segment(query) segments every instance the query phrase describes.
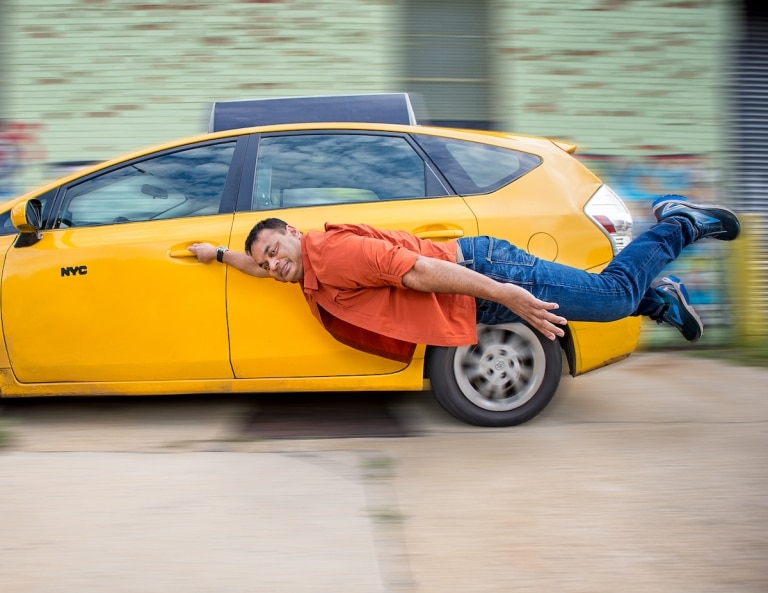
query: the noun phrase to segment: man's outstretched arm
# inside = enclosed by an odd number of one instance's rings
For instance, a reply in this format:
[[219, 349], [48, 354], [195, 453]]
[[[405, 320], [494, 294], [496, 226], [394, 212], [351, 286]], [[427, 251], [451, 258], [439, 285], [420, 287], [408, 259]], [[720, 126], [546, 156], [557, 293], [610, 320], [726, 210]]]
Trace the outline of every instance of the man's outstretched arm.
[[564, 335], [564, 330], [558, 326], [567, 324], [566, 319], [551, 312], [558, 308], [558, 304], [541, 301], [525, 290], [513, 284], [500, 283], [479, 273], [451, 262], [420, 256], [410, 271], [405, 274], [402, 279], [404, 285], [412, 289], [424, 292], [449, 293], [461, 294], [497, 302], [505, 306], [551, 340]]
[[[223, 263], [227, 264], [244, 273], [256, 277], [265, 278], [269, 277], [268, 272], [259, 266], [251, 256], [244, 252], [239, 252], [231, 250], [227, 250], [223, 255]], [[207, 243], [195, 243], [188, 247], [189, 251], [193, 252], [201, 263], [209, 263], [216, 260], [217, 248]]]

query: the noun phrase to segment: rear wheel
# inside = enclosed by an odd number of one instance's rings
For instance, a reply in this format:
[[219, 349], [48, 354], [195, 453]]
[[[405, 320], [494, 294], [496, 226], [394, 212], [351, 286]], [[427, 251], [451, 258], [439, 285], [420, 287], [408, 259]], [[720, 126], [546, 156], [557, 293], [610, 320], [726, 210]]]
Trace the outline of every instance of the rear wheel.
[[430, 349], [427, 361], [427, 371], [435, 397], [446, 410], [462, 421], [481, 426], [512, 426], [531, 420], [547, 406], [557, 390], [562, 372], [562, 351], [558, 342], [549, 340], [522, 323], [488, 326], [478, 325], [478, 343], [471, 346], [449, 348], [435, 347]]

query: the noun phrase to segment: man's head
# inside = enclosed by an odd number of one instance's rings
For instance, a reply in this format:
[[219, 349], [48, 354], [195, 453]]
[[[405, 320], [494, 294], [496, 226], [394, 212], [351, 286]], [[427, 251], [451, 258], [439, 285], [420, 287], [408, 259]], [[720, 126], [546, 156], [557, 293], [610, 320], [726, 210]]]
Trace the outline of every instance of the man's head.
[[268, 272], [271, 277], [282, 282], [296, 282], [302, 279], [304, 271], [301, 250], [301, 234], [296, 228], [277, 218], [269, 218], [261, 221], [254, 226], [245, 241], [245, 251], [255, 260], [258, 265]]

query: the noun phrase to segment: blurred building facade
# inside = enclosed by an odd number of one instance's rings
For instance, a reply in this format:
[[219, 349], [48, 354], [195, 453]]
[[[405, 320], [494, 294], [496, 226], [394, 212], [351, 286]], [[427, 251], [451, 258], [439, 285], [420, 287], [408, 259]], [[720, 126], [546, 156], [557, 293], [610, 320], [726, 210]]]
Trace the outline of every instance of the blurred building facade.
[[[244, 98], [393, 91], [411, 91], [420, 122], [494, 129], [566, 139], [579, 145], [578, 157], [595, 170], [630, 204], [640, 228], [650, 222], [647, 203], [660, 193], [681, 193], [698, 199], [722, 202], [763, 215], [768, 213], [765, 112], [768, 45], [765, 11], [756, 0], [561, 0], [538, 2], [515, 0], [231, 0], [223, 3], [206, 0], [130, 2], [126, 0], [2, 0], [2, 71], [0, 147], [0, 196], [14, 195], [84, 162], [99, 161], [133, 149], [206, 130], [211, 101]], [[681, 262], [687, 281], [698, 285], [699, 305], [723, 303], [722, 264], [704, 248]], [[766, 228], [758, 227], [759, 243], [765, 244]], [[768, 287], [758, 279], [758, 292], [768, 296]]]

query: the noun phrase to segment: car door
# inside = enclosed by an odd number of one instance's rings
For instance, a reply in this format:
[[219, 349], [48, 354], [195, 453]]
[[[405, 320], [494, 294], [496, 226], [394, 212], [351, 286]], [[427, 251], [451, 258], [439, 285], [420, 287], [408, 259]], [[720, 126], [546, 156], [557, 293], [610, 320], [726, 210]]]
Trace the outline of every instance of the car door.
[[[382, 228], [406, 230], [434, 240], [445, 240], [477, 233], [476, 220], [463, 199], [452, 194], [415, 144], [404, 134], [330, 130], [263, 135], [258, 146], [258, 162], [251, 180], [244, 176], [232, 233], [231, 248], [241, 250], [248, 232], [261, 218], [278, 217], [304, 231], [322, 229], [325, 222], [365, 223]], [[282, 284], [270, 279], [257, 279], [231, 272], [227, 278], [228, 314], [232, 363], [237, 378], [375, 375], [397, 372], [408, 365], [357, 351], [338, 342], [327, 333], [311, 314], [298, 285]], [[248, 150], [256, 150], [252, 140]]]
[[246, 139], [210, 142], [152, 154], [77, 180], [61, 188], [41, 239], [31, 246], [10, 248], [3, 271], [2, 311], [4, 332], [13, 372], [19, 381], [40, 383], [72, 381], [150, 381], [231, 378], [225, 300], [225, 268], [201, 265], [186, 247], [195, 241], [226, 242], [230, 232], [240, 167], [233, 165], [243, 156]]

